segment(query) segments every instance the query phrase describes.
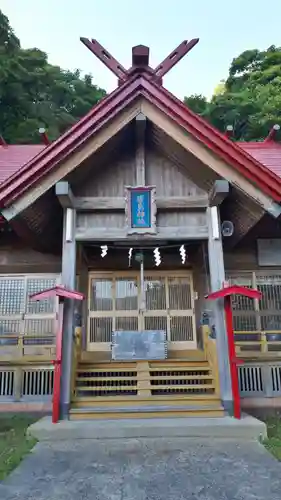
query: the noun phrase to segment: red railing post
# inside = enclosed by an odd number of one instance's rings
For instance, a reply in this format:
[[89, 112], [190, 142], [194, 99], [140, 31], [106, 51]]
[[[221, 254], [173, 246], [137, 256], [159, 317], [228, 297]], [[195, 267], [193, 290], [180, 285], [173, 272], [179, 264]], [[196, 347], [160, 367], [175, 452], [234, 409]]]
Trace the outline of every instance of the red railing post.
[[241, 417], [241, 407], [239, 385], [237, 367], [239, 361], [236, 357], [235, 343], [234, 340], [233, 317], [232, 309], [231, 304], [231, 296], [226, 296], [224, 299], [224, 306], [225, 314], [226, 326], [228, 341], [228, 350], [231, 378], [233, 401], [233, 416], [238, 419], [242, 418]]
[[231, 297], [235, 295], [240, 295], [254, 299], [260, 299], [262, 295], [260, 291], [233, 284], [232, 286], [225, 286], [221, 289], [211, 293], [205, 297], [208, 299], [215, 300], [220, 299], [224, 299], [224, 307], [228, 345], [228, 355], [230, 367], [231, 383], [233, 402], [233, 414], [235, 418], [240, 419], [241, 417], [241, 407], [239, 385], [237, 365], [243, 363], [243, 361], [238, 359], [236, 355], [233, 324], [233, 316], [231, 304]]
[[57, 423], [60, 417], [60, 400], [61, 386], [62, 364], [62, 355], [63, 333], [64, 300], [72, 299], [73, 300], [84, 300], [85, 296], [83, 293], [73, 290], [68, 289], [62, 285], [57, 285], [49, 289], [45, 289], [40, 292], [30, 295], [30, 300], [43, 300], [58, 296], [59, 302], [59, 307], [56, 337], [56, 357], [53, 361], [54, 367], [54, 381], [53, 392], [52, 415], [52, 422]]

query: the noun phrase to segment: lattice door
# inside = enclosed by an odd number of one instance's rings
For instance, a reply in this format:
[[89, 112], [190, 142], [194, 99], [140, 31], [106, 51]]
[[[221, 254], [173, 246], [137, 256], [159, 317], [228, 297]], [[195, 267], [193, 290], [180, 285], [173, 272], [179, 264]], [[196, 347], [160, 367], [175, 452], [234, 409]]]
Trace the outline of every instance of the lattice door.
[[139, 296], [140, 284], [136, 273], [127, 273], [95, 273], [90, 275], [89, 284], [88, 338], [88, 350], [109, 350], [111, 345], [112, 330], [134, 330], [138, 331], [140, 329], [139, 320]]
[[145, 280], [145, 287], [146, 309], [144, 313], [144, 329], [148, 330], [153, 329], [165, 330], [167, 333], [167, 338], [169, 342], [169, 348], [174, 350], [191, 348], [196, 348], [194, 301], [192, 275], [186, 273], [168, 272], [160, 274], [158, 273], [147, 273]]
[[145, 310], [141, 312], [141, 287], [139, 275], [135, 272], [109, 273], [91, 273], [89, 281], [88, 341], [88, 350], [110, 350], [112, 330], [166, 330], [170, 349], [177, 349], [196, 348], [195, 322], [194, 309], [192, 275], [187, 273], [165, 272], [161, 273], [157, 272], [145, 273]]

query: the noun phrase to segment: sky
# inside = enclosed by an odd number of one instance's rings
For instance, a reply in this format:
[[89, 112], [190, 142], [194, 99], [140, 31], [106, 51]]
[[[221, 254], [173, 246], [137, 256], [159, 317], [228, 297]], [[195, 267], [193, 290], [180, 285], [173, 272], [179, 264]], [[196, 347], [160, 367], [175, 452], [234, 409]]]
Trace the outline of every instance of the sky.
[[0, 8], [9, 19], [14, 30], [24, 48], [36, 47], [48, 53], [50, 63], [59, 65], [65, 69], [79, 69], [94, 76], [94, 83], [109, 92], [116, 88], [117, 79], [79, 40], [80, 36], [96, 39], [126, 68], [131, 66], [131, 47], [142, 43], [150, 47], [150, 65], [155, 68], [181, 41], [199, 37], [199, 44], [164, 77], [164, 86], [180, 98], [196, 93], [210, 97], [220, 80], [226, 77], [231, 61], [244, 50], [254, 48], [263, 49], [273, 44], [281, 46], [281, 0], [271, 0], [267, 3], [263, 0], [191, 0], [141, 0], [11, 0], [0, 0]]

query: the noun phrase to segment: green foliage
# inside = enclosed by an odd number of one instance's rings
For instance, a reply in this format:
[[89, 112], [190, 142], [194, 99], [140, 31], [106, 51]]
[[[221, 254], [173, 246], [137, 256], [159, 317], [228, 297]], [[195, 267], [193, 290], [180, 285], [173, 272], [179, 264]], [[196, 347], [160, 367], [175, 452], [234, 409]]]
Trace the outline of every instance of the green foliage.
[[[202, 114], [202, 110], [197, 111], [198, 103], [193, 101], [194, 95], [183, 100], [194, 111], [204, 116], [207, 120], [221, 131], [225, 131], [227, 125], [234, 125], [234, 139], [239, 140], [261, 140], [266, 137], [271, 127], [276, 123], [280, 123], [281, 101], [281, 48], [273, 45], [264, 51], [255, 50], [246, 50], [232, 61], [224, 88], [221, 92], [216, 92], [208, 103], [205, 99], [205, 107]], [[200, 96], [200, 103], [205, 98]]]
[[45, 127], [48, 131], [49, 139], [55, 139], [63, 132], [89, 111], [105, 94], [104, 90], [93, 84], [93, 80], [91, 75], [82, 76], [78, 70], [71, 72], [49, 64], [45, 53], [36, 48], [22, 49], [19, 41], [14, 34], [6, 16], [0, 11], [0, 132], [8, 143], [29, 143], [38, 142], [38, 128]]
[[27, 415], [20, 415], [2, 414], [0, 417], [0, 481], [4, 479], [11, 471], [19, 465], [22, 460], [30, 451], [36, 443], [35, 439], [26, 435], [27, 427], [36, 421], [38, 419]]
[[281, 462], [281, 420], [279, 415], [275, 415], [277, 416], [266, 419], [267, 429], [267, 433], [268, 437], [263, 443], [266, 448]]
[[207, 99], [203, 96], [199, 94], [195, 94], [188, 97], [184, 97], [184, 104], [197, 114], [203, 116], [206, 112], [208, 105]]

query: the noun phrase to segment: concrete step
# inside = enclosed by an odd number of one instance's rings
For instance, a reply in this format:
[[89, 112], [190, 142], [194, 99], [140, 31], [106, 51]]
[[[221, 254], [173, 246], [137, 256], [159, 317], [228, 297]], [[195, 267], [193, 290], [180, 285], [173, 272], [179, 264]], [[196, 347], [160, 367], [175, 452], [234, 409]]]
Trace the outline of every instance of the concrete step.
[[228, 416], [224, 416], [215, 418], [206, 417], [196, 418], [191, 417], [187, 418], [150, 418], [120, 419], [117, 424], [115, 419], [89, 420], [68, 420], [60, 422], [57, 424], [52, 424], [51, 417], [44, 417], [29, 427], [28, 433], [40, 440], [55, 441], [60, 440], [91, 439], [104, 439], [149, 438], [170, 438], [175, 437], [229, 439], [248, 441], [256, 440], [266, 437], [266, 425], [262, 422], [248, 415], [244, 415], [240, 421]]

